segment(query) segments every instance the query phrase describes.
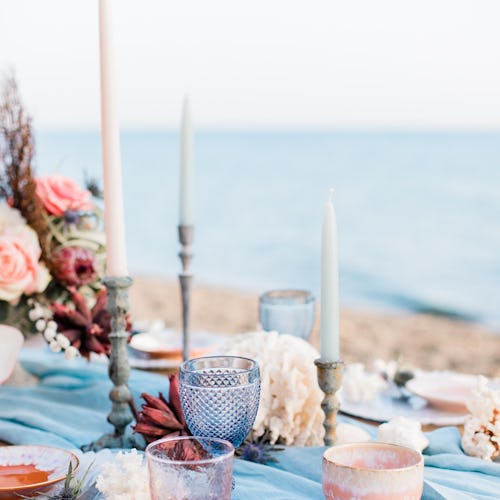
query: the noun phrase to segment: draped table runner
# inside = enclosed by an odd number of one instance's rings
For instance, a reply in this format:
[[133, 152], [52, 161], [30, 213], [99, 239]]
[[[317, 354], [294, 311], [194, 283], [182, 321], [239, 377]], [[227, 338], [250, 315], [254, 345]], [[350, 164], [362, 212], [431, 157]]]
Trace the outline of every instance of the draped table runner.
[[[108, 394], [111, 386], [107, 373], [107, 365], [100, 363], [88, 363], [84, 360], [65, 361], [60, 355], [37, 349], [24, 349], [20, 359], [25, 369], [39, 377], [40, 384], [33, 387], [14, 387], [0, 386], [0, 440], [15, 444], [43, 444], [73, 449], [89, 443], [111, 429], [105, 419], [110, 409]], [[424, 499], [476, 500], [500, 498], [500, 464], [486, 462], [464, 455], [460, 445], [460, 437], [456, 428], [448, 427], [427, 434], [431, 444], [425, 452], [425, 474]], [[239, 459], [235, 460], [235, 472], [236, 486], [232, 498], [238, 500], [269, 498], [276, 500], [307, 500], [323, 498], [321, 487], [321, 463], [324, 447], [303, 448], [299, 447], [289, 447], [275, 455], [279, 462], [271, 465], [254, 464]], [[161, 375], [132, 370], [130, 381], [130, 387], [137, 401], [141, 392], [156, 394], [160, 391], [168, 394], [168, 380]], [[110, 451], [98, 453], [92, 478], [98, 473], [98, 463], [113, 458]], [[96, 458], [92, 453], [82, 456], [82, 464], [89, 463]], [[84, 498], [101, 498], [94, 492], [89, 492]], [[364, 427], [373, 434], [374, 428]]]

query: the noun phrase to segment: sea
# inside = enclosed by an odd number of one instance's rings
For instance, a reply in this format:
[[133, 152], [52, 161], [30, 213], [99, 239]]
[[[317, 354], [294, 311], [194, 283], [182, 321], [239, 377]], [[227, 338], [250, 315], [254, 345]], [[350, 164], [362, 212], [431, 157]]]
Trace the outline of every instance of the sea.
[[[438, 132], [255, 132], [201, 131], [195, 135], [195, 229], [193, 270], [198, 283], [259, 292], [279, 288], [311, 289], [319, 299], [322, 212], [332, 186], [338, 227], [341, 302], [346, 305], [393, 311], [417, 311], [481, 322], [494, 329], [500, 328], [500, 133]], [[123, 132], [121, 136], [128, 257], [131, 275], [174, 278], [180, 270], [177, 233], [179, 196], [179, 134], [166, 131]], [[99, 132], [38, 132], [36, 166], [38, 173], [60, 172], [82, 182], [85, 176], [101, 179], [101, 149]]]

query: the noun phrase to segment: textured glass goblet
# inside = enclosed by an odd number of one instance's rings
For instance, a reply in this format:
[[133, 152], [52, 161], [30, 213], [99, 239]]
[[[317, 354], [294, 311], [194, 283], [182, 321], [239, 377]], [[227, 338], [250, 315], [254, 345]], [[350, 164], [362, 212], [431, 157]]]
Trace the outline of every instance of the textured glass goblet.
[[197, 436], [214, 437], [227, 440], [237, 447], [241, 444], [249, 432], [254, 422], [258, 409], [260, 394], [260, 376], [257, 362], [247, 358], [232, 356], [212, 356], [188, 360], [181, 365], [179, 372], [179, 383], [181, 404], [186, 422], [192, 434]]
[[305, 339], [309, 338], [314, 324], [315, 312], [315, 299], [311, 292], [303, 290], [274, 290], [263, 293], [259, 299], [259, 320], [262, 327], [266, 331], [276, 331], [280, 333], [293, 335]]
[[234, 448], [231, 443], [220, 439], [195, 437], [170, 437], [153, 442], [146, 449], [146, 456], [150, 479], [151, 500], [229, 500], [231, 496]]

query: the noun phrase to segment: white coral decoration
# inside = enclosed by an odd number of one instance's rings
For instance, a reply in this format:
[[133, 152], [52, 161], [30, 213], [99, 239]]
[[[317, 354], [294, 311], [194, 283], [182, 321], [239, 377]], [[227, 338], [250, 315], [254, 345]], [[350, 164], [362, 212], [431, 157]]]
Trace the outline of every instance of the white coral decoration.
[[404, 446], [415, 450], [421, 452], [429, 445], [429, 441], [422, 432], [421, 425], [418, 421], [403, 417], [396, 417], [390, 421], [379, 426], [376, 441], [386, 443]]
[[323, 415], [320, 405], [324, 396], [318, 386], [316, 368], [313, 361], [319, 357], [317, 351], [303, 339], [291, 335], [260, 331], [237, 335], [231, 338], [222, 350], [227, 354], [244, 356], [254, 359], [259, 362], [261, 381], [261, 393], [259, 409], [253, 428], [255, 436], [261, 436], [268, 428], [272, 444], [280, 438], [286, 445], [309, 446], [321, 445], [324, 433], [322, 425]]
[[467, 418], [464, 426], [464, 432], [462, 438], [462, 446], [466, 454], [486, 460], [491, 460], [500, 454], [500, 391], [487, 386], [489, 381], [484, 377], [478, 377], [478, 384], [473, 396], [467, 405], [468, 408], [471, 413]]
[[119, 452], [116, 456], [115, 462], [103, 464], [101, 473], [98, 477], [96, 483], [96, 488], [104, 495], [107, 500], [150, 500], [149, 481], [147, 469], [144, 463], [143, 456], [134, 449], [127, 453]]
[[342, 391], [345, 398], [350, 401], [355, 403], [360, 402], [373, 400], [377, 394], [387, 387], [387, 383], [379, 373], [375, 373], [367, 372], [363, 364], [361, 363], [353, 363], [346, 366], [344, 373]]

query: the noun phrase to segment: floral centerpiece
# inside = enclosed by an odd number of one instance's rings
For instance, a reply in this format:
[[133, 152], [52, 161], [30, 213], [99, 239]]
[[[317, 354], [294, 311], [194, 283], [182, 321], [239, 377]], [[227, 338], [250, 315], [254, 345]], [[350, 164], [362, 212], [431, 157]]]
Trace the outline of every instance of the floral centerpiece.
[[25, 334], [41, 332], [53, 351], [65, 351], [66, 357], [74, 357], [78, 352], [87, 357], [92, 352], [109, 354], [110, 315], [106, 310], [106, 292], [102, 285], [105, 255], [105, 242], [99, 203], [100, 192], [95, 182], [87, 182], [86, 188], [81, 188], [73, 180], [61, 175], [35, 176], [32, 167], [34, 152], [32, 121], [25, 111], [20, 101], [15, 80], [10, 77], [6, 82], [0, 107], [0, 322], [16, 326]]
[[[236, 453], [244, 459], [261, 463], [277, 461], [272, 452], [280, 450], [280, 445], [311, 446], [323, 445], [323, 413], [320, 405], [323, 395], [317, 383], [317, 377], [314, 362], [320, 355], [307, 341], [294, 336], [260, 331], [232, 336], [221, 350], [224, 354], [249, 357], [259, 362], [261, 385], [259, 409], [252, 429], [246, 440]], [[170, 377], [168, 400], [161, 393], [156, 397], [147, 393], [142, 394], [144, 401], [134, 431], [143, 435], [146, 441], [150, 442], [163, 437], [190, 434], [182, 413], [177, 375]]]

